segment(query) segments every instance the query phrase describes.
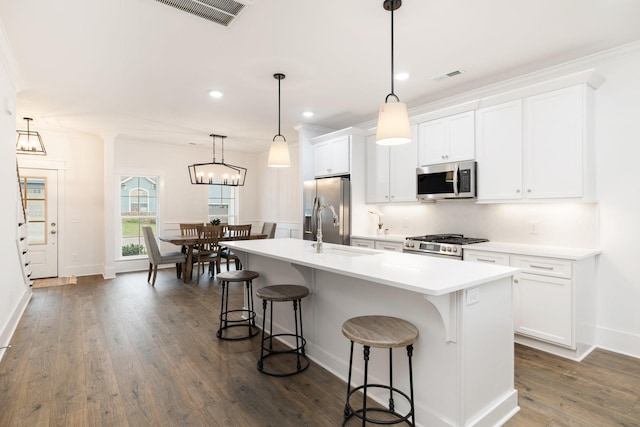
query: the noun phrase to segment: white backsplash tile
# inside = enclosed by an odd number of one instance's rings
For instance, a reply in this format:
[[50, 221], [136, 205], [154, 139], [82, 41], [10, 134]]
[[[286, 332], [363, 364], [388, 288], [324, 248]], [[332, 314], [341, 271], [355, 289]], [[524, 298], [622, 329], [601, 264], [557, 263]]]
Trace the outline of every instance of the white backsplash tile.
[[[413, 235], [443, 233], [460, 233], [470, 237], [483, 237], [494, 241], [576, 247], [597, 247], [598, 208], [597, 204], [583, 203], [499, 204], [479, 204], [466, 200], [452, 200], [426, 204], [388, 205], [368, 205], [368, 209], [373, 209], [384, 213], [384, 228], [389, 228], [390, 233], [409, 236]], [[361, 233], [375, 233], [373, 218], [367, 218], [370, 230], [360, 230]]]

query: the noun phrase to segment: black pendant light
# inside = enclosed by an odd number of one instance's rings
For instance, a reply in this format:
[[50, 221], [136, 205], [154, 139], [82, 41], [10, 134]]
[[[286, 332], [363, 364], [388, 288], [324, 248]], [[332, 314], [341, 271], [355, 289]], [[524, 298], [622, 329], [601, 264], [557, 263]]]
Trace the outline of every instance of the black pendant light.
[[[291, 167], [288, 145], [285, 138], [281, 133], [280, 126], [280, 81], [284, 79], [285, 75], [281, 73], [277, 73], [272, 76], [278, 80], [278, 134], [274, 136], [270, 147], [268, 161], [268, 167]], [[281, 138], [281, 141], [276, 139]]]
[[[394, 11], [401, 7], [403, 1], [399, 0], [383, 0], [383, 8], [391, 13], [391, 92], [387, 96], [384, 103], [380, 106], [376, 136], [376, 143], [382, 145], [397, 145], [411, 142], [411, 132], [406, 104], [402, 103], [394, 92]], [[396, 102], [389, 102], [390, 98], [394, 98]]]
[[[214, 134], [209, 135], [213, 138], [213, 161], [210, 163], [199, 163], [188, 166], [191, 183], [195, 185], [213, 185], [240, 186], [244, 186], [247, 169], [242, 167], [224, 163], [224, 140], [226, 136]], [[222, 161], [217, 163], [216, 159], [216, 138], [222, 139]]]

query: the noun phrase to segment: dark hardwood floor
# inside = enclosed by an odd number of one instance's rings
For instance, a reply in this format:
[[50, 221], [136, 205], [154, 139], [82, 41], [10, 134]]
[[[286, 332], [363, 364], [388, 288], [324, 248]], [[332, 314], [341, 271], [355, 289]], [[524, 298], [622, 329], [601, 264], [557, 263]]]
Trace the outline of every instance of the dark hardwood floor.
[[[112, 280], [104, 280], [99, 277], [80, 277], [77, 285], [36, 289], [0, 367], [0, 426], [341, 426], [345, 383], [314, 364], [302, 374], [286, 378], [274, 378], [259, 373], [256, 368], [260, 338], [235, 342], [221, 341], [215, 338], [220, 290], [215, 280], [202, 278], [199, 285], [185, 285], [175, 277], [175, 269], [159, 271], [155, 289], [146, 283], [146, 272], [123, 274]], [[640, 360], [597, 349], [583, 363], [575, 363], [524, 347], [516, 346], [516, 383], [521, 410], [506, 426], [640, 426]]]

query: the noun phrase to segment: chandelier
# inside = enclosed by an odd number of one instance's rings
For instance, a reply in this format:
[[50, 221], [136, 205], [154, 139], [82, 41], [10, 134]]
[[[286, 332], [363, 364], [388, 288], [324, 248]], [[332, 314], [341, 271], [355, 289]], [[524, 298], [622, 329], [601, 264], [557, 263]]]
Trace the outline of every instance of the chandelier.
[[[212, 134], [209, 136], [213, 138], [213, 161], [210, 163], [198, 163], [188, 166], [191, 184], [198, 185], [213, 185], [240, 186], [244, 186], [247, 169], [242, 167], [224, 163], [224, 140], [227, 136]], [[222, 139], [222, 155], [221, 162], [216, 162], [216, 138]]]
[[18, 137], [16, 144], [16, 152], [20, 154], [46, 155], [46, 151], [40, 134], [36, 131], [30, 131], [30, 123], [33, 119], [25, 116], [24, 119], [27, 123], [27, 130], [17, 130]]

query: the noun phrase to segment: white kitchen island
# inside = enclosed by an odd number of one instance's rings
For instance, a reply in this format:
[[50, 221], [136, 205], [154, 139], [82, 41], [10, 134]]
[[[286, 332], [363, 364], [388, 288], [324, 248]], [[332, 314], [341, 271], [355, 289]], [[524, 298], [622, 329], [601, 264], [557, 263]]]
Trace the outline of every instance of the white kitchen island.
[[[400, 317], [416, 325], [420, 334], [413, 351], [416, 424], [422, 426], [490, 426], [501, 425], [518, 411], [517, 392], [514, 387], [512, 288], [512, 276], [518, 272], [517, 268], [463, 262], [419, 255], [368, 250], [324, 243], [324, 253], [317, 254], [311, 242], [297, 239], [267, 239], [224, 243], [238, 254], [245, 268], [260, 272], [260, 277], [254, 281], [254, 288], [276, 284], [305, 284], [312, 294], [301, 302], [308, 358], [346, 381], [349, 358], [349, 342], [341, 333], [342, 323], [350, 317], [374, 314]], [[388, 383], [388, 350], [371, 349], [370, 383]], [[408, 374], [406, 352], [398, 348], [394, 353], [394, 386], [408, 391]], [[290, 308], [278, 303], [274, 311], [274, 332], [290, 332], [294, 321]], [[354, 384], [362, 381], [362, 350], [357, 345], [354, 357]], [[262, 309], [260, 300], [256, 298], [255, 304], [261, 324]], [[404, 402], [396, 402], [400, 412], [405, 411]], [[376, 395], [377, 400], [384, 403], [389, 397]], [[342, 407], [326, 408], [342, 413]]]

